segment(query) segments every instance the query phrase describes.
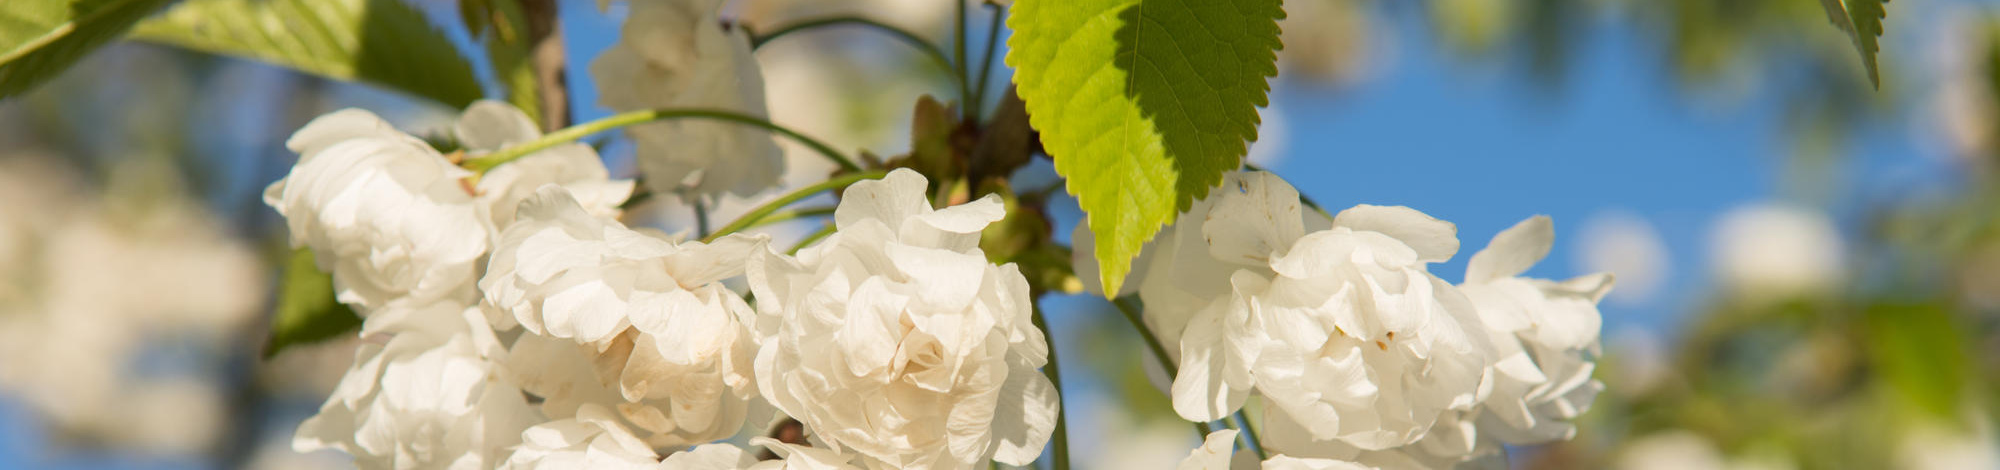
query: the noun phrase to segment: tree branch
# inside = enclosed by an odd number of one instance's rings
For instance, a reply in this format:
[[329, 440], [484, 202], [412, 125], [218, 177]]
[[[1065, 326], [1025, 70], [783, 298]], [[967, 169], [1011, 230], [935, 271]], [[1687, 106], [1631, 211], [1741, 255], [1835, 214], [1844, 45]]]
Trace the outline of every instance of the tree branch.
[[568, 100], [568, 90], [565, 72], [566, 58], [557, 11], [558, 7], [555, 0], [521, 0], [521, 5], [527, 19], [530, 58], [536, 79], [541, 108], [541, 126], [544, 133], [568, 127], [571, 122]]

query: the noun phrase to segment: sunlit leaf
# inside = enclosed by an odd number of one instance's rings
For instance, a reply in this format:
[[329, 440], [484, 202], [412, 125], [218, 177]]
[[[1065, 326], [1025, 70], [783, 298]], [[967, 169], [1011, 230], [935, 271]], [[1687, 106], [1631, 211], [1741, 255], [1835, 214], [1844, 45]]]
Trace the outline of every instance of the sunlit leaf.
[[0, 98], [6, 98], [26, 91], [58, 74], [95, 49], [117, 38], [150, 13], [167, 4], [170, 0], [5, 0], [0, 6]]
[[1097, 238], [1095, 251], [1106, 292], [1117, 292], [1141, 246], [1173, 218], [1219, 183], [1224, 172], [1237, 168], [1257, 134], [1258, 108], [1268, 104], [1269, 78], [1277, 74], [1275, 51], [1280, 48], [1278, 21], [1285, 15], [1278, 0], [1023, 0], [1016, 2], [1009, 26], [1014, 30], [1007, 62], [1016, 68], [1015, 80], [1032, 124], [1083, 210]]
[[247, 58], [339, 80], [368, 82], [461, 109], [484, 94], [469, 64], [440, 31], [436, 31], [421, 12], [398, 0], [189, 0], [172, 7], [162, 17], [146, 20], [132, 30], [132, 38], [217, 54]]

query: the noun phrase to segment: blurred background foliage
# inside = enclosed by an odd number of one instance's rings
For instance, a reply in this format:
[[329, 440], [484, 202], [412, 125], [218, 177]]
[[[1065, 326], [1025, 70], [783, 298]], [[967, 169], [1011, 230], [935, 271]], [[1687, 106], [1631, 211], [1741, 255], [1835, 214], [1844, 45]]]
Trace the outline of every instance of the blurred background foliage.
[[[1314, 96], [1281, 107], [1342, 106], [1344, 96], [1388, 75], [1402, 55], [1440, 53], [1464, 76], [1503, 76], [1533, 101], [1557, 102], [1573, 95], [1580, 56], [1590, 53], [1599, 28], [1639, 30], [1640, 53], [1672, 75], [1667, 93], [1690, 107], [1728, 112], [1754, 100], [1777, 100], [1779, 207], [1743, 215], [1734, 259], [1711, 285], [1663, 293], [1686, 300], [1674, 327], [1641, 340], [1607, 333], [1598, 377], [1609, 384], [1574, 441], [1513, 452], [1516, 465], [1541, 468], [1997, 468], [1995, 414], [2000, 407], [2000, 261], [2000, 5], [1939, 0], [1900, 0], [1889, 4], [1879, 91], [1869, 82], [1849, 38], [1830, 26], [1821, 5], [1806, 0], [1289, 0], [1278, 86]], [[454, 109], [402, 91], [439, 85], [394, 67], [441, 54], [437, 48], [389, 48], [404, 55], [352, 58], [346, 66], [305, 63], [263, 43], [173, 35], [166, 27], [204, 18], [164, 15], [32, 91], [0, 102], [0, 351], [0, 461], [60, 468], [342, 467], [339, 457], [290, 453], [289, 432], [324, 399], [351, 356], [352, 338], [315, 343], [258, 359], [288, 309], [328, 308], [277, 288], [294, 253], [285, 246], [282, 222], [260, 200], [263, 186], [281, 177], [296, 157], [282, 146], [286, 137], [313, 116], [349, 105], [370, 108], [408, 130], [435, 133], [448, 127]], [[847, 30], [784, 40], [760, 51], [775, 120], [843, 147], [914, 156], [939, 137], [917, 96], [954, 96], [945, 70], [881, 36]], [[1165, 379], [1129, 327], [1107, 303], [1078, 298], [1057, 344], [1071, 367], [1097, 377], [1099, 399], [1068, 397], [1072, 420], [1097, 420], [1108, 445], [1079, 457], [1090, 468], [1156, 468], [1179, 459], [1195, 441], [1160, 390]], [[449, 105], [478, 95], [534, 103], [521, 86], [523, 45], [493, 24], [467, 28], [492, 12], [447, 0], [355, 0], [338, 3], [420, 15], [436, 33], [402, 21], [390, 29], [447, 40], [481, 87], [450, 89]], [[738, 0], [731, 13], [752, 29], [829, 15], [867, 15], [949, 45], [954, 6], [947, 0]], [[1855, 135], [1903, 129], [1954, 159], [1955, 179], [1930, 187], [1867, 192], [1841, 172], [1860, 154]], [[603, 13], [579, 0], [561, 2], [573, 116], [602, 116], [583, 66], [616, 35], [620, 6]], [[1075, 223], [1074, 201], [1061, 198], [1046, 161], [1037, 161], [1010, 183], [1025, 195], [1009, 208], [1040, 208], [1038, 217], [1004, 223], [989, 244], [1031, 246]], [[630, 218], [672, 229], [689, 226], [685, 205], [664, 196]], [[1283, 135], [1318, 131], [1267, 127], [1251, 161], [1334, 157], [1284, 154]], [[831, 168], [810, 157], [789, 159], [791, 186], [823, 177]], [[632, 175], [629, 144], [600, 138], [614, 174]], [[724, 221], [757, 201], [732, 201], [712, 213]], [[972, 34], [985, 37], [989, 9], [974, 7]], [[1853, 221], [1827, 221], [1833, 206], [1859, 207]], [[775, 229], [797, 237], [816, 226], [797, 223]], [[287, 69], [195, 50], [261, 58]], [[116, 290], [72, 288], [67, 285], [116, 284]], [[175, 7], [228, 2], [185, 0]]]

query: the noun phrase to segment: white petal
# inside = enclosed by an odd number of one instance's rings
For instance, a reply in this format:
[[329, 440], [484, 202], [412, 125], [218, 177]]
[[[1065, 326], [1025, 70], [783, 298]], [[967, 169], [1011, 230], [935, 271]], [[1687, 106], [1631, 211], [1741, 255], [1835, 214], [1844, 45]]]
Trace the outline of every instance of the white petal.
[[1212, 432], [1205, 437], [1202, 445], [1191, 451], [1189, 455], [1178, 465], [1177, 470], [1229, 470], [1236, 438], [1239, 431], [1232, 429], [1223, 429]]
[[1203, 233], [1211, 254], [1217, 259], [1227, 262], [1255, 265], [1266, 264], [1271, 257], [1281, 254], [1304, 234], [1299, 195], [1295, 189], [1275, 175], [1265, 172], [1246, 172], [1228, 177], [1211, 198], [1216, 200], [1203, 225]]
[[389, 124], [371, 112], [357, 108], [347, 108], [317, 117], [291, 136], [286, 143], [287, 148], [306, 157], [317, 154], [326, 147], [342, 141], [359, 138], [401, 134]]
[[1416, 210], [1402, 206], [1385, 206], [1359, 205], [1342, 211], [1335, 217], [1334, 226], [1347, 228], [1357, 231], [1369, 231], [1383, 233], [1408, 245], [1416, 251], [1422, 262], [1442, 262], [1451, 258], [1459, 248], [1455, 225], [1432, 217]]
[[660, 463], [659, 468], [668, 469], [707, 470], [730, 470], [746, 468], [757, 461], [753, 455], [732, 444], [720, 443], [702, 445], [689, 450], [670, 455]]
[[1058, 392], [1050, 381], [1034, 367], [1027, 364], [1019, 357], [1010, 357], [1007, 379], [999, 393], [999, 402], [992, 425], [997, 450], [992, 459], [1011, 465], [1027, 465], [1040, 456], [1050, 439], [1059, 416], [1061, 406]]
[[928, 212], [930, 207], [925, 195], [928, 183], [922, 175], [910, 169], [896, 169], [882, 179], [857, 182], [843, 191], [841, 203], [836, 207], [835, 216], [836, 225], [844, 229], [865, 219], [879, 220], [892, 227], [900, 226], [903, 220]]
[[761, 250], [769, 241], [769, 236], [764, 234], [730, 234], [707, 244], [689, 243], [680, 246], [682, 251], [668, 256], [665, 261], [669, 272], [682, 286], [696, 286], [719, 281], [742, 274], [745, 269], [744, 264], [753, 250]]
[[1171, 394], [1176, 412], [1185, 419], [1193, 421], [1212, 421], [1223, 418], [1241, 407], [1247, 399], [1248, 390], [1232, 388], [1227, 381], [1232, 356], [1225, 344], [1224, 317], [1228, 308], [1210, 307], [1196, 314], [1183, 334], [1180, 347], [1181, 355], [1178, 373], [1174, 380]]
[[1553, 245], [1554, 231], [1551, 219], [1543, 215], [1538, 215], [1522, 221], [1496, 235], [1485, 249], [1473, 255], [1467, 267], [1466, 282], [1475, 283], [1520, 275], [1545, 257]]
[[1281, 455], [1277, 455], [1264, 462], [1263, 469], [1268, 470], [1371, 470], [1375, 468], [1352, 462], [1324, 459], [1304, 459]]
[[468, 106], [454, 126], [454, 132], [463, 148], [484, 151], [493, 151], [508, 145], [524, 142], [542, 136], [537, 125], [522, 111], [505, 102], [492, 100], [479, 100]]
[[982, 256], [890, 243], [886, 252], [895, 266], [913, 281], [923, 283], [923, 287], [915, 294], [924, 304], [941, 311], [959, 311], [965, 309], [979, 292], [984, 282], [984, 274], [989, 264]]

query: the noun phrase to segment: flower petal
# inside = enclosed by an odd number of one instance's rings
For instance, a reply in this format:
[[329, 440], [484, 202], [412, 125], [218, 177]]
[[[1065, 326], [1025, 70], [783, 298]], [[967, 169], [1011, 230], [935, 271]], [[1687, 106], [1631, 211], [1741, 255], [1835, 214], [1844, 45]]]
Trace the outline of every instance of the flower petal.
[[1473, 255], [1467, 267], [1465, 283], [1477, 283], [1521, 275], [1549, 253], [1553, 243], [1554, 231], [1551, 219], [1544, 215], [1538, 215], [1522, 221], [1496, 235], [1486, 248]]
[[1453, 224], [1432, 217], [1414, 209], [1402, 206], [1376, 206], [1363, 204], [1343, 211], [1335, 216], [1334, 226], [1347, 228], [1357, 231], [1369, 231], [1383, 233], [1408, 245], [1416, 251], [1421, 262], [1442, 262], [1448, 260], [1458, 251], [1460, 243], [1456, 237], [1457, 229]]

